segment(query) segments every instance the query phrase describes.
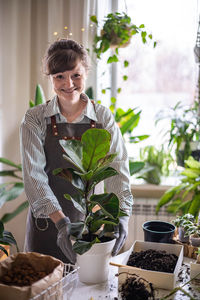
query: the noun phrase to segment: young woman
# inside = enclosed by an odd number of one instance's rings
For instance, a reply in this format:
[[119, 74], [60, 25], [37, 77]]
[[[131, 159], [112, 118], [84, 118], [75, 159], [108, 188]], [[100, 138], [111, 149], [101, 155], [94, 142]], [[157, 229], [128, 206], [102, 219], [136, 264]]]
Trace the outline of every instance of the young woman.
[[[60, 167], [66, 168], [66, 162], [62, 156], [62, 150], [58, 140], [63, 139], [80, 139], [83, 133], [88, 129], [92, 127], [103, 128], [107, 130], [111, 133], [111, 153], [117, 152], [118, 154], [111, 166], [120, 173], [114, 178], [105, 180], [106, 188], [108, 192], [114, 192], [118, 197], [120, 201], [120, 207], [130, 215], [133, 201], [130, 189], [129, 176], [129, 166], [127, 152], [119, 128], [115, 122], [110, 110], [99, 104], [94, 104], [84, 93], [85, 83], [88, 71], [88, 59], [87, 52], [83, 46], [72, 40], [62, 39], [53, 43], [47, 50], [44, 60], [45, 73], [49, 76], [55, 93], [55, 97], [46, 103], [27, 110], [21, 125], [20, 135], [21, 139], [21, 151], [25, 192], [30, 204], [30, 207], [27, 219], [27, 226], [25, 244], [25, 251], [33, 251], [54, 256], [60, 259], [65, 263], [70, 262], [74, 263], [76, 259], [69, 237], [68, 229], [71, 222], [75, 222], [82, 217], [78, 211], [74, 207], [72, 203], [64, 198], [64, 193], [74, 194], [75, 190], [71, 184], [51, 174], [53, 170]], [[128, 223], [129, 217], [121, 217], [118, 229], [119, 233], [112, 254], [116, 255], [123, 245], [127, 236], [128, 230]]]

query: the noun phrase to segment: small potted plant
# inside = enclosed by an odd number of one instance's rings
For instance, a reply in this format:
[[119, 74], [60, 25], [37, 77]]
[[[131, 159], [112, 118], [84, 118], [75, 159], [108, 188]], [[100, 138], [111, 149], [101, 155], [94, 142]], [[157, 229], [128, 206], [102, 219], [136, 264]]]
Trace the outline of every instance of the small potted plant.
[[200, 245], [200, 224], [195, 223], [191, 222], [190, 222], [186, 228], [185, 231], [186, 229], [186, 234], [189, 235], [189, 239], [192, 246], [197, 247], [199, 247]]
[[189, 237], [186, 233], [186, 229], [190, 226], [191, 222], [194, 222], [194, 216], [188, 213], [182, 216], [178, 216], [175, 220], [173, 220], [174, 225], [178, 228], [178, 237], [180, 242], [184, 243], [188, 243], [189, 241]]
[[[127, 215], [119, 209], [119, 199], [114, 193], [92, 194], [96, 185], [107, 178], [118, 174], [116, 170], [109, 166], [116, 156], [116, 153], [108, 154], [110, 148], [111, 134], [105, 129], [93, 129], [88, 129], [82, 136], [81, 141], [71, 140], [61, 140], [60, 143], [66, 153], [62, 156], [73, 165], [73, 168], [63, 169], [59, 168], [53, 171], [54, 175], [60, 176], [71, 183], [77, 189], [77, 194], [73, 197], [68, 194], [63, 195], [67, 200], [72, 202], [76, 209], [83, 214], [85, 220], [79, 220], [75, 223], [71, 223], [70, 233], [74, 242], [73, 249], [77, 254], [77, 262], [80, 266], [79, 277], [81, 281], [89, 283], [94, 283], [106, 281], [108, 277], [108, 260], [115, 242], [114, 238], [106, 237], [114, 232], [114, 228], [119, 222], [119, 217]], [[84, 271], [87, 267], [87, 272]], [[105, 255], [103, 254], [105, 250]]]

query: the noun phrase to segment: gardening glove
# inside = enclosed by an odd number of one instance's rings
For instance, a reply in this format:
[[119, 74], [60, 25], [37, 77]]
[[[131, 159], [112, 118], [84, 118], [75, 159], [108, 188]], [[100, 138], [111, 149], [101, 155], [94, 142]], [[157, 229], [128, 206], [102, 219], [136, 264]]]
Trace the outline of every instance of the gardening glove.
[[55, 225], [58, 231], [57, 238], [57, 244], [60, 249], [70, 262], [74, 264], [76, 260], [76, 255], [74, 251], [72, 249], [72, 244], [70, 240], [69, 233], [70, 219], [67, 217], [62, 218], [62, 219], [55, 223]]
[[120, 250], [124, 244], [126, 240], [128, 233], [128, 228], [129, 216], [124, 216], [119, 218], [119, 224], [116, 228], [114, 235], [117, 238], [114, 246], [112, 252], [112, 256], [113, 256], [117, 255]]

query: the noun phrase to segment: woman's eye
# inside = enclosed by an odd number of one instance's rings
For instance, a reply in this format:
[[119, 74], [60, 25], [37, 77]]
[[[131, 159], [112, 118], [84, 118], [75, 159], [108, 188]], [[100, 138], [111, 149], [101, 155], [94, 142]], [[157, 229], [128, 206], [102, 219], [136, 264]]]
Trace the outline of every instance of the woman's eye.
[[76, 78], [80, 77], [80, 74], [76, 73], [77, 74], [74, 74], [75, 79]]
[[63, 79], [63, 75], [57, 75], [56, 78], [59, 79]]

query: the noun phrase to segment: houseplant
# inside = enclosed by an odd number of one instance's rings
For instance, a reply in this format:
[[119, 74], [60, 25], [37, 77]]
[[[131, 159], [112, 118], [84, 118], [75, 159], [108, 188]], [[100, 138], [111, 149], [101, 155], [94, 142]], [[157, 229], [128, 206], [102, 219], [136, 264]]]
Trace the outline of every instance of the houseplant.
[[150, 145], [140, 149], [140, 161], [144, 162], [144, 166], [141, 171], [137, 174], [137, 178], [141, 178], [145, 180], [147, 183], [159, 185], [161, 181], [161, 176], [168, 176], [170, 173], [170, 167], [174, 161], [169, 151], [166, 151], [163, 146], [159, 149], [152, 145]]
[[167, 210], [171, 213], [183, 215], [189, 213], [193, 215], [196, 221], [198, 217], [200, 209], [199, 202], [200, 204], [200, 162], [196, 161], [191, 155], [185, 162], [185, 167], [183, 171], [179, 173], [180, 179], [180, 184], [171, 188], [165, 192], [159, 201], [156, 207], [156, 213], [158, 213], [161, 207], [168, 204]]
[[[17, 243], [11, 232], [9, 232], [5, 230], [4, 229], [4, 225], [2, 221], [0, 221], [0, 253], [1, 251], [3, 252], [8, 256], [9, 254], [7, 250], [7, 249], [6, 245], [7, 246], [15, 245], [17, 250], [18, 252], [19, 250], [17, 244]], [[0, 257], [1, 259], [1, 255]]]
[[200, 130], [199, 102], [195, 101], [192, 106], [182, 105], [180, 100], [175, 106], [170, 108], [169, 111], [162, 111], [158, 114], [156, 123], [161, 120], [166, 119], [170, 121], [170, 129], [165, 132], [165, 136], [168, 136], [169, 140], [168, 141], [168, 146], [175, 149], [175, 153], [177, 158], [177, 163], [182, 166], [184, 166], [184, 162], [191, 154], [195, 159], [199, 160], [200, 156], [199, 144]]
[[[23, 192], [24, 190], [24, 186], [22, 176], [22, 168], [21, 164], [16, 163], [11, 160], [9, 160], [6, 158], [1, 157], [0, 162], [8, 168], [1, 171], [0, 172], [0, 176], [12, 178], [10, 180], [1, 184], [0, 185], [0, 209], [6, 202], [11, 201], [17, 199]], [[2, 222], [5, 223], [9, 221], [28, 207], [28, 201], [25, 201], [19, 205], [15, 210], [9, 213], [4, 214], [1, 219]], [[32, 107], [46, 102], [43, 90], [41, 86], [37, 84], [35, 92], [35, 97], [34, 101], [30, 99], [29, 106], [30, 107]]]
[[[101, 129], [88, 129], [82, 136], [81, 141], [71, 140], [61, 140], [60, 143], [66, 153], [62, 156], [75, 167], [63, 169], [59, 168], [53, 171], [54, 175], [59, 176], [71, 182], [78, 192], [73, 197], [68, 194], [63, 195], [67, 200], [72, 201], [75, 208], [83, 214], [85, 220], [80, 220], [75, 223], [71, 223], [70, 234], [74, 240], [73, 249], [77, 254], [77, 261], [80, 265], [84, 259], [88, 259], [88, 253], [95, 248], [101, 247], [104, 243], [106, 247], [108, 242], [103, 242], [112, 239], [105, 236], [113, 233], [115, 227], [119, 222], [119, 217], [126, 215], [119, 207], [119, 198], [113, 193], [93, 194], [93, 190], [98, 183], [110, 177], [118, 174], [116, 170], [109, 166], [116, 156], [116, 153], [108, 154], [110, 147], [111, 135], [107, 130]], [[80, 269], [82, 273], [81, 281], [93, 283], [99, 281], [106, 281], [108, 274], [108, 263], [109, 255], [106, 253], [106, 261], [102, 256], [102, 248], [96, 258], [100, 258], [100, 263], [91, 261], [95, 258], [94, 252], [89, 259], [89, 264], [87, 262], [87, 273], [84, 268]], [[100, 276], [100, 271], [97, 266], [106, 268]], [[111, 240], [110, 254], [115, 241]], [[92, 268], [88, 270], [90, 264]], [[99, 209], [93, 209], [97, 207]]]
[[179, 240], [184, 243], [190, 242], [189, 241], [189, 236], [187, 235], [185, 235], [187, 229], [191, 222], [194, 222], [194, 216], [188, 213], [181, 216], [179, 216], [174, 220], [173, 221], [174, 225], [178, 228], [178, 232]]

